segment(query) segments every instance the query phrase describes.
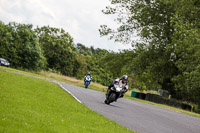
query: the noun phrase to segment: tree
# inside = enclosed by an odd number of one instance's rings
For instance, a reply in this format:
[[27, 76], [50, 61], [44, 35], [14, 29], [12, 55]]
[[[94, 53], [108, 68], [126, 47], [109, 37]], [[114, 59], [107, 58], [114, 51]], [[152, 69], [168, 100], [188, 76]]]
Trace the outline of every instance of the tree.
[[191, 1], [186, 0], [178, 1], [179, 0], [172, 1], [174, 2], [166, 0], [166, 3], [174, 4], [176, 7], [176, 11], [174, 15], [171, 19], [171, 23], [173, 23], [174, 32], [174, 36], [172, 38], [171, 49], [172, 47], [174, 51], [174, 55], [173, 60], [174, 60], [177, 67], [178, 67], [179, 71], [178, 75], [174, 76], [173, 80], [176, 84], [175, 88], [177, 92], [176, 95], [179, 99], [183, 99], [187, 101], [191, 101], [200, 105], [200, 86], [199, 88], [200, 82], [200, 68], [199, 70], [200, 64], [200, 39], [199, 41], [200, 35], [200, 28], [199, 26], [200, 22], [200, 18], [199, 14], [200, 10], [200, 2], [197, 0], [189, 0]]
[[[136, 80], [138, 79], [138, 83], [142, 83], [141, 84], [142, 88], [149, 88], [154, 89], [161, 88], [169, 90], [174, 90], [170, 88], [173, 87], [172, 82], [170, 79], [176, 72], [176, 67], [173, 62], [170, 62], [170, 58], [172, 51], [166, 48], [171, 41], [171, 37], [173, 36], [173, 29], [170, 23], [170, 18], [173, 14], [174, 10], [170, 4], [167, 4], [162, 1], [158, 0], [152, 0], [154, 1], [146, 0], [134, 0], [136, 1], [128, 0], [112, 0], [111, 3], [115, 6], [111, 7], [107, 7], [104, 13], [107, 14], [117, 14], [118, 16], [116, 20], [120, 25], [116, 30], [113, 30], [104, 25], [101, 26], [100, 33], [102, 35], [109, 35], [111, 39], [115, 39], [115, 41], [119, 41], [125, 43], [132, 43], [132, 44], [136, 50], [135, 51], [137, 56], [135, 57], [131, 70], [135, 70], [134, 76], [137, 77]], [[139, 42], [136, 42], [132, 36], [132, 35], [136, 33], [139, 35], [141, 39]]]
[[76, 48], [78, 49], [79, 53], [85, 56], [91, 56], [92, 54], [92, 52], [90, 48], [88, 48], [82, 44], [81, 43], [77, 43]]
[[38, 28], [36, 29], [37, 35], [39, 39], [40, 46], [42, 47], [45, 58], [46, 56], [47, 62], [47, 68], [55, 70], [65, 75], [72, 76], [77, 76], [80, 67], [84, 67], [83, 66], [79, 64], [81, 63], [79, 59], [77, 58], [80, 56], [78, 56], [76, 48], [74, 47], [73, 38], [66, 32], [62, 29], [55, 28], [47, 26], [43, 26], [45, 27]]
[[100, 83], [104, 85], [108, 85], [110, 84], [112, 79], [112, 75], [105, 69], [105, 64], [104, 64], [100, 61], [110, 53], [107, 50], [103, 49], [98, 49], [100, 48], [95, 49], [94, 47], [90, 47], [90, 48], [87, 47], [82, 44], [78, 43], [76, 46], [76, 47], [81, 55], [85, 59], [86, 63], [86, 72], [91, 72], [91, 73], [93, 77], [93, 81], [96, 82]]
[[40, 70], [44, 67], [44, 63], [43, 62], [44, 58], [41, 51], [37, 38], [37, 37], [32, 29], [33, 26], [28, 24], [19, 24], [14, 22], [7, 25], [5, 25], [1, 22], [0, 27], [1, 25], [1, 37], [0, 50], [1, 48], [0, 56], [3, 57], [7, 58], [10, 62], [12, 67], [18, 68], [19, 67], [27, 69], [36, 70]]
[[171, 28], [170, 21], [170, 17], [173, 15], [174, 11], [173, 7], [169, 4], [167, 4], [160, 0], [111, 0], [111, 2], [112, 6], [109, 6], [105, 8], [107, 9], [102, 11], [106, 14], [118, 16], [115, 20], [119, 25], [119, 27], [115, 30], [112, 29], [105, 25], [102, 25], [99, 31], [102, 36], [106, 35], [110, 36], [110, 38], [120, 42], [126, 43], [130, 43], [134, 45], [138, 43], [135, 40], [134, 35], [140, 36], [142, 40], [142, 41], [156, 45], [161, 43], [161, 42], [165, 44], [162, 45], [166, 45], [166, 42], [170, 42], [170, 35], [173, 35], [173, 29]]
[[[105, 25], [101, 25], [100, 34], [109, 36], [110, 39], [124, 43], [133, 43], [134, 48], [133, 52], [137, 55], [132, 59], [132, 63], [129, 67], [130, 70], [133, 70], [132, 74], [135, 78], [138, 85], [148, 89], [162, 88], [163, 89], [169, 90], [173, 97], [180, 99], [194, 102], [200, 104], [199, 91], [199, 87], [200, 82], [199, 77], [199, 44], [199, 29], [200, 19], [199, 15], [200, 9], [200, 2], [197, 0], [162, 0], [164, 1], [158, 0], [111, 0], [112, 6], [108, 7], [104, 11], [105, 14], [113, 14], [118, 16], [116, 20], [119, 24], [119, 27], [115, 30], [112, 29]], [[136, 42], [132, 36], [132, 35], [136, 33], [140, 36], [141, 40]]]

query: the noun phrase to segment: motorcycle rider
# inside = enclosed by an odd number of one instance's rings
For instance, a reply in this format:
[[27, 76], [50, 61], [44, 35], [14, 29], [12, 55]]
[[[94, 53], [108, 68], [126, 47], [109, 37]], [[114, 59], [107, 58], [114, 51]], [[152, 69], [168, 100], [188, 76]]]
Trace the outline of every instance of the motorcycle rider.
[[89, 72], [85, 75], [84, 80], [84, 86], [85, 84], [87, 75], [88, 76], [90, 76], [92, 82], [92, 77], [90, 72]]
[[121, 84], [123, 88], [122, 87], [123, 91], [123, 92], [121, 96], [119, 97], [123, 97], [124, 95], [128, 90], [128, 76], [126, 75], [124, 75], [120, 78], [114, 79], [111, 84], [112, 85], [109, 85], [107, 90], [106, 97], [107, 98], [110, 96], [111, 92], [111, 88], [114, 87], [114, 84], [117, 83]]

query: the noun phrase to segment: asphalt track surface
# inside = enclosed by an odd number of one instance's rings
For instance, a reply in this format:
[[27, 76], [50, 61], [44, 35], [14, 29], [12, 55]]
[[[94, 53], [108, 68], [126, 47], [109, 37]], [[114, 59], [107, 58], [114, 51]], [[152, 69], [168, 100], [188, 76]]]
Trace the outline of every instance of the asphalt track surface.
[[128, 128], [131, 130], [141, 133], [200, 133], [200, 118], [194, 117], [175, 111], [162, 107], [131, 100], [123, 98], [118, 99], [118, 101], [108, 105], [104, 103], [105, 97], [105, 93], [93, 90], [83, 88], [52, 80], [41, 78], [34, 76], [17, 72], [9, 71], [18, 74], [29, 76], [56, 83], [69, 93], [79, 102], [85, 105], [92, 110], [112, 120], [117, 122], [118, 124]]
[[119, 101], [109, 104], [111, 105], [107, 105], [104, 103], [105, 97], [105, 93], [100, 92], [98, 91], [87, 89], [63, 83], [60, 83], [63, 87], [69, 91], [78, 99], [85, 105], [92, 110], [112, 120], [117, 122], [118, 124], [128, 128], [131, 130], [141, 133], [200, 133], [200, 118], [193, 117], [182, 113], [165, 108], [158, 106], [144, 103], [123, 98], [119, 99], [117, 100]]

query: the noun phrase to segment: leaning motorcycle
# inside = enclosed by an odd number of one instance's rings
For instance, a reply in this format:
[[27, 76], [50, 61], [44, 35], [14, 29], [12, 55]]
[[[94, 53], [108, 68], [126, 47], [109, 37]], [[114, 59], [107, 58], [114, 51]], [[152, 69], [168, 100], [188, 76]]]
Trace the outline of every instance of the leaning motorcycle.
[[124, 91], [122, 87], [123, 86], [118, 83], [115, 83], [113, 88], [112, 86], [111, 88], [111, 92], [109, 96], [106, 96], [106, 98], [104, 102], [107, 104], [109, 104], [115, 101], [117, 101], [118, 97], [119, 98], [123, 95]]
[[89, 86], [91, 81], [91, 77], [90, 76], [86, 76], [84, 83], [85, 84], [85, 88], [89, 88], [87, 87]]

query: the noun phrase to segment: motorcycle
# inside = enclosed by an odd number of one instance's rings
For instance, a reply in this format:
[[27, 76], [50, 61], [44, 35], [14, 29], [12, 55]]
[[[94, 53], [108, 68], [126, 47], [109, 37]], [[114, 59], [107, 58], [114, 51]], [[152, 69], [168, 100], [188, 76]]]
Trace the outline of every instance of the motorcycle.
[[109, 104], [115, 101], [117, 101], [117, 99], [123, 96], [124, 91], [122, 85], [119, 84], [119, 82], [117, 83], [115, 83], [113, 88], [112, 86], [111, 88], [110, 92], [111, 91], [109, 96], [106, 96], [106, 98], [104, 102], [106, 103], [104, 104]]
[[84, 83], [86, 89], [87, 87], [88, 89], [88, 85], [89, 86], [91, 81], [91, 77], [90, 76], [86, 76]]

